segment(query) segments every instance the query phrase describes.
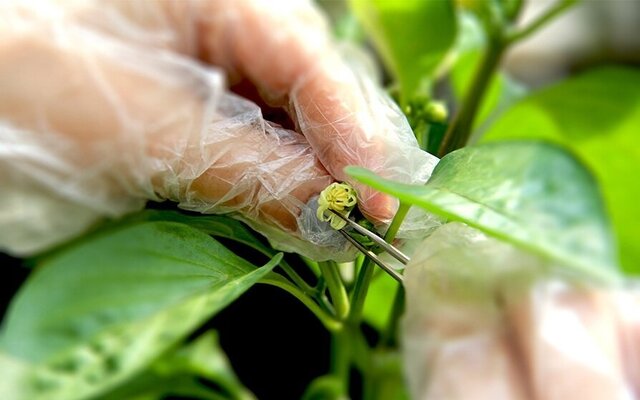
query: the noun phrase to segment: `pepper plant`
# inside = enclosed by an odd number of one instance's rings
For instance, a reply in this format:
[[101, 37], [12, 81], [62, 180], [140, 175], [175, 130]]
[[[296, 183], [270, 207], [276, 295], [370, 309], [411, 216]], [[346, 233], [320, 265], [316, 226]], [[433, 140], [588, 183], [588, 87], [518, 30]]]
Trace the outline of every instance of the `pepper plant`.
[[[0, 334], [0, 398], [13, 400], [150, 399], [177, 398], [204, 399], [235, 399], [268, 398], [270, 393], [314, 399], [362, 398], [367, 399], [408, 399], [399, 348], [398, 327], [405, 301], [403, 287], [361, 255], [353, 263], [315, 262], [293, 254], [284, 256], [242, 223], [227, 216], [194, 215], [163, 204], [116, 221], [107, 221], [89, 234], [22, 263], [32, 271], [10, 303]], [[545, 12], [524, 27], [517, 23], [524, 6], [522, 0], [351, 0], [351, 10], [339, 22], [341, 36], [370, 40], [391, 77], [389, 88], [408, 117], [421, 147], [442, 158], [424, 187], [387, 181], [360, 167], [349, 167], [347, 173], [362, 183], [401, 199], [399, 209], [383, 238], [392, 243], [410, 207], [420, 207], [446, 221], [460, 221], [527, 252], [560, 262], [575, 273], [608, 280], [617, 270], [633, 276], [640, 272], [640, 247], [635, 243], [640, 234], [640, 212], [633, 201], [640, 196], [640, 152], [635, 139], [640, 120], [640, 71], [616, 65], [596, 68], [536, 91], [513, 90], [514, 82], [501, 69], [501, 60], [509, 50], [575, 4], [575, 0], [558, 0]], [[323, 365], [314, 380], [294, 382], [274, 371], [249, 371], [267, 376], [272, 386], [304, 388], [295, 393], [242, 385], [251, 378], [245, 370], [238, 379], [218, 340], [226, 331], [214, 317], [256, 284], [268, 285], [288, 294], [310, 312], [330, 335], [330, 342], [304, 343], [330, 353], [330, 363], [309, 357], [304, 361]], [[334, 184], [320, 197], [318, 215], [338, 230], [344, 223], [328, 210], [354, 216], [356, 195], [348, 185]], [[262, 332], [255, 332], [252, 340], [265, 347], [274, 346], [285, 352], [291, 343], [262, 343]], [[585, 242], [577, 232], [588, 232], [591, 240]], [[359, 222], [372, 229], [372, 224], [356, 215]], [[354, 235], [373, 251], [374, 244]], [[292, 320], [286, 325], [293, 330], [299, 322]]]

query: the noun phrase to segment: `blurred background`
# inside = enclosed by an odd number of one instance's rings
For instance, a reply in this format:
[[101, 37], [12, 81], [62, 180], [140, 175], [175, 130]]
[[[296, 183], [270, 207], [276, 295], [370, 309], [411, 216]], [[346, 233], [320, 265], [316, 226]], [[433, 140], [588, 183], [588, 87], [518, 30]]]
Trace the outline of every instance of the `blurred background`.
[[[514, 78], [532, 87], [536, 87], [598, 64], [622, 63], [632, 65], [640, 65], [640, 0], [584, 0], [550, 23], [539, 32], [513, 48], [506, 56], [503, 66]], [[524, 26], [552, 4], [553, 0], [530, 0], [526, 4], [520, 24]]]
[[[612, 63], [634, 65], [640, 65], [640, 0], [581, 0], [540, 30], [513, 48], [506, 54], [502, 66], [513, 78], [531, 88], [542, 86], [590, 67]], [[359, 40], [365, 38], [365, 34], [350, 11], [347, 0], [317, 0], [318, 4], [324, 9], [335, 27], [338, 36]], [[557, 1], [551, 0], [524, 0], [524, 5], [519, 22], [519, 26], [525, 26]]]

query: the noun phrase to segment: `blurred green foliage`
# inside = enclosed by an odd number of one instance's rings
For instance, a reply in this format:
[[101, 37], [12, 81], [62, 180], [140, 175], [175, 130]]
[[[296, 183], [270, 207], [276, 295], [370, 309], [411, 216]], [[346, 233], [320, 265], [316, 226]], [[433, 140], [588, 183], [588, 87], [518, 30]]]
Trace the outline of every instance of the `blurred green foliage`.
[[[231, 398], [241, 400], [251, 400], [256, 398], [244, 388], [232, 371], [229, 361], [218, 343], [218, 338], [215, 331], [209, 331], [191, 342], [174, 350], [169, 351], [140, 373], [130, 379], [123, 385], [104, 396], [100, 396], [94, 400], [164, 400], [168, 395], [207, 400], [219, 400]], [[201, 380], [215, 383], [221, 389], [219, 393], [204, 384]]]
[[509, 109], [490, 127], [483, 140], [492, 141], [510, 138], [534, 138], [548, 140], [559, 144], [576, 154], [596, 176], [599, 188], [605, 199], [608, 212], [612, 219], [619, 246], [620, 257], [623, 268], [627, 273], [640, 274], [640, 209], [637, 205], [640, 194], [640, 145], [638, 145], [640, 124], [640, 70], [621, 67], [607, 67], [593, 70], [532, 94]]
[[375, 44], [387, 67], [400, 85], [401, 102], [405, 103], [418, 93], [423, 92], [431, 85], [433, 75], [454, 42], [457, 30], [455, 8], [452, 0], [401, 0], [350, 0], [352, 9]]

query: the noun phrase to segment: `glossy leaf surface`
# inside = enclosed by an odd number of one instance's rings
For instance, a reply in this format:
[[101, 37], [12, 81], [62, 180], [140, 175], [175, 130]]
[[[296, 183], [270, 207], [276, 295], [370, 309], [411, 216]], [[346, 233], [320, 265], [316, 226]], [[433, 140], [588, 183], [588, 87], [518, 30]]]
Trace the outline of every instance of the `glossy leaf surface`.
[[517, 103], [507, 111], [490, 127], [483, 140], [492, 141], [508, 139], [537, 138], [552, 141], [572, 151], [594, 173], [603, 194], [619, 245], [620, 260], [626, 273], [640, 274], [640, 247], [637, 242], [640, 237], [640, 209], [637, 205], [640, 194], [640, 147], [638, 143], [640, 124], [640, 71], [619, 67], [610, 67], [591, 71], [533, 94]]
[[398, 197], [401, 201], [418, 206], [446, 218], [464, 222], [489, 234], [528, 250], [578, 268], [593, 271], [613, 270], [617, 267], [612, 236], [596, 184], [589, 172], [571, 155], [557, 146], [542, 142], [528, 141], [512, 141], [463, 148], [448, 155], [440, 161], [426, 185], [409, 185], [382, 179], [364, 168], [348, 167], [348, 173], [356, 179], [381, 191]]
[[430, 78], [453, 43], [456, 35], [456, 18], [453, 2], [448, 0], [404, 0], [400, 1], [388, 0], [351, 0], [350, 4], [357, 17], [370, 35], [387, 66], [399, 81], [404, 99], [408, 99], [424, 86], [425, 80]]
[[266, 266], [258, 269], [229, 251], [216, 241], [200, 231], [182, 224], [167, 222], [147, 222], [108, 232], [55, 255], [35, 271], [12, 303], [0, 337], [0, 347], [7, 357], [29, 367], [11, 384], [13, 398], [38, 399], [62, 398], [71, 400], [92, 397], [116, 386], [142, 369], [198, 326], [235, 299], [269, 272], [282, 258], [278, 255]]

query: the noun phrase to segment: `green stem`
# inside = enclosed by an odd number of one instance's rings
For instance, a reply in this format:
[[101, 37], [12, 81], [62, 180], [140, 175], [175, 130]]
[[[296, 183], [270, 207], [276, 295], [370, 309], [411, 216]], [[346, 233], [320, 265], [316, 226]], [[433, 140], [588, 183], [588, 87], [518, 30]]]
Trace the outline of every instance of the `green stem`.
[[325, 293], [326, 287], [327, 289], [327, 284], [324, 276], [320, 275], [318, 278], [318, 282], [315, 288], [315, 292], [312, 296], [323, 310], [328, 313], [332, 315], [336, 314], [335, 310], [333, 306], [329, 301]]
[[268, 276], [260, 280], [260, 282], [280, 288], [291, 294], [303, 303], [322, 323], [329, 331], [335, 332], [341, 330], [343, 326], [342, 322], [338, 321], [334, 317], [323, 310], [322, 308], [300, 289], [296, 286], [290, 283], [280, 276], [273, 274], [278, 277]]
[[487, 88], [498, 66], [505, 48], [501, 38], [489, 39], [487, 50], [480, 64], [469, 89], [462, 102], [461, 107], [447, 131], [441, 144], [438, 155], [442, 157], [449, 153], [466, 145], [471, 134], [474, 121], [478, 110]]
[[353, 291], [351, 303], [351, 312], [348, 318], [350, 323], [356, 325], [360, 322], [364, 305], [364, 302], [374, 270], [374, 266], [370, 259], [365, 259], [365, 260], [359, 272]]
[[[353, 292], [351, 307], [347, 317], [348, 323], [333, 333], [332, 350], [332, 372], [340, 381], [345, 394], [347, 393], [350, 368], [352, 361], [362, 364], [366, 357], [366, 351], [361, 348], [366, 346], [366, 341], [357, 342], [355, 336], [358, 331], [361, 319], [364, 302], [374, 270], [369, 258], [365, 258], [357, 276]], [[389, 242], [393, 241], [405, 216], [411, 205], [401, 204], [384, 238]], [[331, 292], [331, 278], [333, 271], [338, 272], [336, 268], [328, 268], [332, 266], [319, 263], [322, 273], [326, 277], [328, 286]], [[367, 370], [363, 370], [364, 366], [360, 365], [363, 373], [368, 376]]]
[[[364, 303], [375, 267], [368, 257], [363, 263], [358, 275], [354, 288], [351, 303], [351, 310], [348, 319], [349, 323], [353, 325], [358, 325], [361, 319]], [[387, 242], [392, 242], [396, 235], [399, 229], [401, 224], [409, 210], [410, 205], [401, 203], [395, 216], [384, 237]]]
[[331, 304], [327, 296], [325, 295], [320, 295], [316, 300], [319, 305], [324, 311], [333, 316], [337, 315], [336, 314], [334, 306]]
[[[228, 400], [229, 397], [216, 393], [204, 385], [200, 385], [197, 389], [190, 389], [178, 391], [179, 395], [186, 396], [203, 399], [204, 400]], [[234, 396], [233, 398], [237, 399], [239, 398]]]
[[428, 136], [429, 128], [428, 124], [421, 120], [418, 123], [414, 130], [419, 147], [423, 150], [427, 151], [428, 140]]
[[516, 22], [519, 17], [523, 7], [524, 1], [525, 0], [515, 0], [507, 10], [506, 8], [506, 15], [510, 23], [511, 22]]
[[[493, 24], [488, 24], [484, 27], [488, 37], [487, 49], [467, 93], [462, 101], [460, 109], [446, 133], [437, 154], [442, 157], [449, 153], [466, 145], [472, 132], [473, 124], [484, 95], [506, 49], [510, 45], [521, 40], [536, 31], [577, 2], [579, 0], [560, 0], [525, 28], [509, 33], [505, 21], [497, 22]], [[515, 18], [520, 8], [518, 4], [508, 18]]]
[[407, 214], [411, 206], [410, 204], [400, 203], [399, 207], [392, 221], [392, 222], [384, 236], [385, 241], [391, 243], [395, 238], [403, 221]]
[[315, 287], [315, 290], [318, 295], [321, 296], [323, 295], [327, 285], [325, 278], [322, 274], [318, 277], [318, 281]]
[[391, 347], [395, 345], [397, 341], [396, 335], [397, 335], [400, 318], [404, 310], [405, 302], [405, 291], [403, 285], [398, 285], [395, 295], [394, 300], [387, 327], [380, 342], [382, 346]]
[[364, 376], [367, 376], [370, 372], [372, 368], [372, 364], [371, 349], [362, 330], [356, 329], [349, 327], [351, 342], [351, 352], [353, 365], [359, 369]]
[[344, 328], [333, 333], [332, 340], [331, 372], [338, 380], [340, 383], [340, 390], [345, 396], [348, 391], [350, 370], [351, 352], [350, 330], [345, 326]]
[[358, 274], [366, 258], [362, 253], [358, 253], [355, 260], [354, 260], [352, 272], [353, 279], [352, 280], [348, 285], [346, 285], [347, 290], [351, 293], [354, 288]]
[[538, 30], [559, 15], [572, 6], [577, 3], [577, 0], [560, 0], [535, 19], [535, 20], [522, 29], [514, 31], [507, 35], [506, 42], [509, 45], [522, 40]]
[[283, 260], [279, 265], [286, 274], [292, 281], [296, 285], [305, 293], [311, 295], [315, 294], [316, 289], [308, 284], [290, 265]]
[[300, 257], [304, 264], [308, 266], [308, 267], [317, 278], [321, 275], [317, 262], [303, 256], [300, 256]]
[[348, 296], [340, 275], [337, 264], [331, 261], [318, 262], [318, 265], [321, 272], [324, 277], [338, 318], [342, 320], [346, 318], [349, 313], [349, 301]]

